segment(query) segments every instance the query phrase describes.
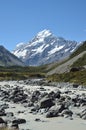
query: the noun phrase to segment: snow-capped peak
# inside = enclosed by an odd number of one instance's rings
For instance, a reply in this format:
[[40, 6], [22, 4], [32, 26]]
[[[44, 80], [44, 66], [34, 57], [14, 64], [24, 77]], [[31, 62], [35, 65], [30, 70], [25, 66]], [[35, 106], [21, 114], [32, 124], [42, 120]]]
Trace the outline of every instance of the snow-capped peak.
[[22, 42], [20, 44], [19, 42], [16, 46], [16, 48], [20, 47], [25, 44]]
[[61, 60], [62, 59], [69, 56], [75, 49], [77, 46], [77, 42], [73, 41], [65, 40], [65, 39], [61, 37], [57, 37], [54, 35], [53, 34], [50, 30], [44, 29], [46, 30], [44, 30], [40, 32], [28, 43], [24, 44], [25, 43], [20, 43], [18, 44], [16, 49], [13, 51], [13, 55], [14, 54], [20, 58], [24, 62], [28, 65], [36, 66], [49, 63]]
[[52, 35], [51, 31], [46, 29], [44, 29], [44, 30], [40, 32], [37, 34], [37, 38], [44, 38], [49, 36]]
[[28, 43], [21, 42], [17, 44], [16, 47], [17, 50], [20, 49], [24, 48], [27, 44]]

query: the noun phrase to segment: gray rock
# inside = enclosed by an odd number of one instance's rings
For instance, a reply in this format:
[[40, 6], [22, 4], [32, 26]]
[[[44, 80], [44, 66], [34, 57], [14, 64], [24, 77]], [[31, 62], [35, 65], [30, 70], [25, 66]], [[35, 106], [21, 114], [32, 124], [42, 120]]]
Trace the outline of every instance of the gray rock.
[[0, 112], [0, 116], [6, 116], [5, 110], [3, 109], [1, 109]]
[[12, 123], [11, 128], [14, 129], [19, 129], [19, 127], [17, 123]]
[[35, 121], [38, 121], [36, 122], [42, 121], [38, 118], [36, 118]]
[[65, 109], [64, 105], [54, 105], [56, 106], [52, 106], [49, 110], [46, 115], [47, 118], [60, 116], [60, 113]]
[[47, 97], [43, 98], [44, 99], [40, 100], [40, 106], [39, 104], [40, 108], [49, 108], [54, 105], [55, 105], [55, 104], [51, 98], [45, 98]]
[[1, 118], [0, 119], [0, 124], [5, 125], [3, 126], [7, 126], [7, 122]]
[[6, 115], [7, 117], [11, 117], [14, 116], [13, 112], [7, 112]]
[[12, 123], [13, 124], [21, 124], [26, 123], [26, 120], [24, 119], [15, 119], [17, 120], [13, 120]]
[[33, 102], [38, 101], [40, 94], [41, 93], [37, 90], [33, 92], [31, 96], [31, 102]]
[[72, 116], [73, 114], [73, 112], [71, 111], [72, 110], [66, 109], [62, 111], [61, 115], [63, 116], [67, 115], [68, 116]]

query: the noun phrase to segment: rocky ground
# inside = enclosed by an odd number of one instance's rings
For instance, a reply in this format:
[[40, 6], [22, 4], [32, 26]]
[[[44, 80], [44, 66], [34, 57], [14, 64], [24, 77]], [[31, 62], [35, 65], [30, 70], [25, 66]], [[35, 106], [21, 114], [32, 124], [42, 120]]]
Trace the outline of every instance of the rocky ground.
[[[75, 62], [85, 54], [86, 54], [86, 51], [83, 52], [76, 56], [64, 63], [58, 66], [54, 69], [48, 72], [47, 75], [51, 75], [57, 73], [62, 74], [60, 73], [69, 72], [71, 68], [71, 67], [73, 64]], [[85, 67], [86, 69], [86, 66], [84, 66]], [[51, 65], [52, 67], [52, 64]], [[50, 67], [50, 66], [49, 65], [49, 67]]]
[[[43, 130], [41, 129], [49, 130], [47, 129], [53, 130], [51, 129], [57, 130], [57, 128], [61, 128], [61, 130], [62, 130], [62, 126], [63, 126], [67, 129], [71, 130], [71, 127], [66, 128], [64, 124], [71, 125], [69, 121], [71, 121], [73, 125], [76, 121], [76, 126], [80, 128], [77, 130], [81, 130], [81, 129], [85, 130], [86, 126], [86, 87], [84, 86], [80, 86], [76, 84], [62, 83], [54, 83], [48, 82], [43, 79], [29, 79], [31, 80], [13, 81], [4, 81], [0, 82], [0, 126], [7, 126], [10, 128], [14, 128], [22, 130], [30, 130], [28, 129], [35, 130]], [[75, 130], [78, 128], [73, 128], [73, 130]], [[77, 125], [77, 124], [81, 126], [77, 126]]]

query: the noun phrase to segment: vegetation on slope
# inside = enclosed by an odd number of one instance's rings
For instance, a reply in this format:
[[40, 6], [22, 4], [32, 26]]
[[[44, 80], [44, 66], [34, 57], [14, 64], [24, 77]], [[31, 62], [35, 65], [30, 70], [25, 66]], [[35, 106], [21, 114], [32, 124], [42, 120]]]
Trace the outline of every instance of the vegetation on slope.
[[54, 74], [47, 77], [48, 80], [56, 82], [70, 82], [80, 84], [86, 85], [86, 70], [84, 70], [82, 71], [71, 72], [60, 74]]
[[[83, 55], [83, 56], [78, 59], [73, 63], [71, 67], [78, 67], [85, 66], [86, 64], [86, 54]], [[74, 56], [78, 55], [83, 52], [86, 51], [86, 41], [70, 56], [70, 58], [76, 57]]]
[[81, 58], [77, 59], [73, 64], [72, 67], [78, 67], [85, 66], [86, 64], [86, 54], [84, 54]]
[[[0, 130], [10, 130], [8, 128], [4, 127], [0, 127]], [[11, 130], [12, 130], [12, 129], [11, 128]]]
[[[14, 129], [14, 128], [2, 127], [0, 127], [0, 130], [14, 130]], [[17, 129], [15, 129], [15, 130], [19, 130]]]
[[38, 78], [36, 77], [40, 78], [45, 77], [45, 66], [35, 67], [24, 67], [16, 66], [12, 66], [10, 67], [0, 67], [0, 80], [21, 80], [29, 78], [35, 78], [33, 77]]
[[84, 41], [82, 45], [78, 47], [76, 51], [72, 54], [71, 53], [70, 59], [78, 55], [84, 51], [86, 51], [86, 41]]
[[[4, 67], [0, 67], [0, 80], [21, 80], [29, 78], [39, 78], [46, 77], [46, 73], [54, 68], [55, 68], [60, 65], [66, 62], [67, 61], [69, 60], [67, 59], [63, 61], [58, 63], [54, 63], [54, 65], [47, 65], [35, 67], [29, 66], [31, 67], [22, 67], [18, 66]], [[71, 72], [60, 74], [54, 74], [47, 77], [48, 80], [60, 82], [71, 82], [75, 83], [84, 84], [86, 85], [86, 70], [79, 70], [81, 71]], [[86, 54], [85, 54], [75, 62], [73, 64], [71, 67], [78, 67], [86, 65]], [[81, 45], [83, 46], [81, 46], [71, 55], [69, 59], [74, 57], [84, 51], [86, 51], [86, 41]], [[50, 67], [50, 68], [47, 67], [51, 66]]]
[[[59, 74], [53, 74], [47, 77], [48, 80], [59, 82], [71, 82], [75, 83], [82, 84], [86, 85], [86, 69], [82, 70], [80, 70], [73, 72], [70, 71], [70, 72]], [[82, 45], [78, 47], [76, 51], [66, 60], [63, 62], [59, 64], [55, 64], [58, 66], [53, 65], [56, 67], [58, 67], [60, 65], [65, 63], [69, 60], [75, 57], [76, 56], [77, 56], [81, 53], [85, 51], [86, 51], [86, 40]], [[73, 67], [77, 68], [80, 67], [78, 68], [85, 66], [86, 66], [86, 54], [83, 55], [83, 56], [78, 59], [76, 59], [76, 61], [69, 67], [71, 68], [75, 68]], [[53, 66], [51, 69], [53, 70]]]
[[[82, 45], [78, 47], [76, 51], [71, 54], [70, 57], [67, 58], [61, 61], [56, 63], [52, 63], [52, 64], [47, 66], [48, 70], [47, 68], [48, 72], [63, 64], [70, 60], [71, 59], [78, 55], [84, 51], [86, 51], [86, 41], [84, 41]], [[78, 68], [78, 66], [82, 66], [86, 64], [86, 55], [85, 55], [81, 58], [80, 58], [75, 62], [74, 63], [72, 66], [72, 67], [77, 66]], [[80, 64], [81, 65], [79, 65], [79, 64]]]
[[52, 71], [52, 70], [61, 65], [68, 61], [68, 58], [65, 59], [61, 61], [55, 62], [57, 63], [52, 63], [48, 65], [46, 65], [46, 72]]

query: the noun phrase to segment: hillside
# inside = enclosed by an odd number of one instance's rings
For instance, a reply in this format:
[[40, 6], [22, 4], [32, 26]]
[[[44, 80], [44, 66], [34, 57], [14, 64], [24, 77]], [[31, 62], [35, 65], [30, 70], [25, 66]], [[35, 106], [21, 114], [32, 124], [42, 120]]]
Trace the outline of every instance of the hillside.
[[84, 53], [83, 56], [76, 60], [72, 65], [72, 67], [75, 67], [86, 66], [86, 53]]
[[[0, 80], [16, 80], [32, 78], [48, 78], [46, 79], [50, 81], [67, 82], [71, 82], [75, 83], [82, 84], [86, 85], [86, 68], [85, 70], [86, 64], [86, 49], [85, 47], [86, 43], [85, 41], [82, 45], [77, 48], [77, 49], [70, 57], [63, 60], [59, 62], [55, 62], [51, 64], [44, 65], [35, 67], [30, 67], [32, 66], [29, 67], [25, 66], [27, 67], [14, 66], [4, 67], [0, 67]], [[74, 68], [76, 69], [73, 71], [71, 71], [73, 67]]]
[[[83, 52], [76, 56], [72, 58], [64, 63], [59, 65], [56, 67], [54, 67], [56, 68], [48, 72], [48, 75], [52, 75], [53, 74], [58, 73], [61, 74], [59, 73], [69, 72], [69, 70], [70, 70], [72, 65], [76, 63], [78, 61], [79, 61], [80, 58], [81, 60], [84, 54], [85, 56], [86, 52], [86, 51]], [[83, 62], [84, 64], [84, 61]], [[79, 62], [78, 63], [79, 65]], [[74, 66], [73, 65], [73, 67], [74, 67]], [[77, 67], [77, 66], [76, 65], [76, 67]]]
[[46, 74], [45, 75], [46, 71], [46, 67], [45, 66], [35, 67], [33, 67], [29, 66], [31, 67], [24, 66], [26, 67], [20, 66], [7, 66], [9, 67], [4, 66], [0, 66], [0, 81], [3, 80], [22, 80], [30, 78], [44, 78]]
[[[77, 65], [77, 67], [84, 66], [85, 68], [86, 64], [86, 53], [84, 53], [82, 57], [78, 58], [72, 65], [72, 67], [76, 67]], [[86, 41], [70, 56], [70, 58], [71, 58], [81, 53], [86, 51]]]
[[19, 59], [14, 55], [11, 53], [6, 49], [2, 46], [0, 46], [0, 66], [15, 66], [13, 65], [21, 66], [25, 66], [25, 64]]
[[80, 84], [85, 84], [86, 86], [86, 42], [85, 42], [80, 46], [79, 46], [75, 52], [67, 59], [63, 61], [60, 63], [55, 63], [51, 65], [52, 66], [46, 69], [50, 69], [49, 70], [47, 74], [48, 80], [56, 81], [67, 82], [72, 82]]
[[52, 66], [48, 65], [51, 67], [47, 68], [51, 71], [48, 72], [48, 76], [49, 75], [56, 73], [61, 73], [68, 72], [71, 68], [72, 67], [76, 67], [85, 66], [86, 64], [86, 42], [83, 42], [83, 44], [77, 48], [77, 50], [73, 53], [72, 53], [68, 59], [66, 59], [63, 61], [59, 63], [58, 62], [53, 64], [50, 65]]
[[77, 49], [77, 50], [70, 55], [70, 59], [76, 56], [85, 51], [86, 51], [86, 41], [84, 41]]

